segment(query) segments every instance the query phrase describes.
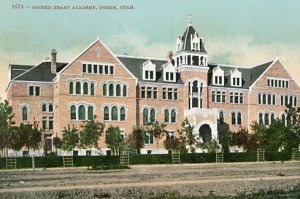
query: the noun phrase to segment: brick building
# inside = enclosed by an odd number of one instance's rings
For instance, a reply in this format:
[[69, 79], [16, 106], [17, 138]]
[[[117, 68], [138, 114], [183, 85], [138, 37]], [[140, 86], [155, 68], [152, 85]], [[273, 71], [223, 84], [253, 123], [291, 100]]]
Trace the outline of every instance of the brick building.
[[[106, 126], [119, 126], [124, 136], [130, 134], [133, 126], [141, 126], [154, 121], [165, 122], [169, 137], [176, 133], [185, 117], [195, 126], [194, 132], [198, 139], [205, 141], [218, 138], [218, 132], [224, 123], [232, 132], [243, 128], [250, 129], [250, 125], [254, 120], [268, 126], [274, 118], [279, 118], [288, 123], [288, 119], [284, 111], [286, 103], [298, 107], [299, 93], [299, 88], [295, 82], [278, 59], [249, 68], [223, 64], [216, 64], [208, 62], [208, 53], [204, 46], [204, 40], [190, 23], [183, 34], [177, 38], [175, 53], [169, 53], [166, 60], [128, 56], [117, 56], [102, 42], [98, 39], [85, 49], [82, 53], [69, 63], [58, 62], [56, 58], [56, 49], [51, 51], [51, 60], [42, 62], [36, 66], [24, 65], [9, 65], [9, 83], [6, 90], [7, 98], [15, 113], [15, 120], [17, 124], [37, 121], [44, 130], [44, 135], [47, 144], [51, 145], [51, 141], [54, 136], [61, 137], [63, 128], [69, 125], [80, 126], [83, 121], [94, 119], [105, 122]], [[162, 144], [165, 138], [158, 140], [154, 140], [152, 135], [147, 134], [144, 148], [141, 153], [167, 153]], [[108, 150], [104, 144], [104, 136], [100, 139], [101, 153], [106, 154]], [[84, 150], [79, 150], [79, 154], [91, 153]], [[92, 150], [91, 154], [96, 154], [97, 150]]]

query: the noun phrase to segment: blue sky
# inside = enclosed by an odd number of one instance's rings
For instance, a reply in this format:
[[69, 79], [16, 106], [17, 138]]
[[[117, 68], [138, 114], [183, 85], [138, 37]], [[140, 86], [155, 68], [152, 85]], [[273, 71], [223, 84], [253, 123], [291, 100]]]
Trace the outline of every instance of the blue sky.
[[[124, 0], [1, 0], [0, 5], [0, 64], [1, 70], [0, 75], [7, 77], [8, 63], [29, 64], [36, 64], [50, 54], [50, 50], [55, 47], [58, 51], [58, 60], [69, 61], [73, 58], [99, 36], [114, 53], [121, 54], [126, 54], [150, 57], [165, 57], [167, 51], [174, 49], [176, 38], [179, 34], [182, 34], [187, 26], [188, 13], [191, 13], [193, 26], [204, 39], [210, 62], [218, 62], [250, 66], [271, 60], [278, 56], [288, 70], [295, 78], [300, 75], [299, 65], [300, 49], [300, 2], [295, 0], [275, 0], [271, 1], [263, 0], [225, 0]], [[29, 8], [19, 9], [12, 9], [12, 4], [22, 4], [29, 7], [41, 5], [49, 6], [62, 5], [71, 6], [92, 5], [96, 6], [115, 5], [133, 5], [135, 10], [97, 10], [93, 11], [81, 10], [36, 10]], [[7, 81], [0, 88], [0, 97], [5, 98], [4, 92]]]

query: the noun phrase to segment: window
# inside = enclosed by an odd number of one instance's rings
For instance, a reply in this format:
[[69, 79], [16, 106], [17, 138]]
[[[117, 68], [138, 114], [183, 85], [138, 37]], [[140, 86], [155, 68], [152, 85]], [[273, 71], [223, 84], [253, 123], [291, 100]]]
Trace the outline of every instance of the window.
[[38, 86], [29, 86], [29, 95], [32, 96], [40, 96], [40, 87]]
[[110, 84], [109, 87], [109, 96], [113, 96], [114, 94], [114, 88], [113, 84]]
[[233, 77], [232, 80], [232, 86], [239, 86], [240, 88], [241, 85], [241, 81], [242, 83], [241, 78], [237, 77]]
[[43, 117], [42, 120], [42, 129], [47, 129], [47, 117]]
[[103, 84], [103, 96], [107, 96], [107, 84]]
[[93, 120], [94, 118], [94, 112], [93, 114], [94, 110], [93, 112], [93, 108], [94, 107], [90, 106], [88, 108], [88, 120]]
[[223, 85], [223, 76], [214, 76], [214, 85]]
[[177, 111], [173, 110], [171, 112], [171, 122], [174, 123], [176, 122], [176, 112]]
[[267, 85], [268, 87], [283, 88], [288, 88], [289, 86], [289, 80], [278, 79], [274, 78], [268, 78], [267, 81]]
[[273, 113], [265, 112], [263, 113], [259, 113], [259, 124], [262, 125], [269, 125], [273, 122], [275, 121], [275, 114]]
[[49, 104], [49, 112], [53, 112], [53, 105], [51, 104]]
[[123, 107], [121, 107], [120, 112], [120, 121], [125, 121], [125, 108]]
[[173, 100], [177, 100], [178, 96], [178, 89], [176, 88], [163, 88], [163, 99]]
[[230, 103], [238, 104], [242, 104], [243, 102], [243, 93], [234, 92], [230, 92]]
[[79, 120], [85, 120], [85, 107], [82, 105], [80, 105], [78, 110]]
[[141, 98], [156, 99], [157, 99], [157, 87], [146, 87], [142, 86], [141, 89]]
[[74, 90], [74, 89], [73, 86], [74, 88], [74, 83], [72, 82], [70, 82], [69, 85], [69, 94], [73, 94]]
[[[100, 74], [113, 75], [114, 73], [114, 66], [112, 65], [95, 64], [82, 64], [83, 69], [83, 73], [88, 74]], [[104, 66], [104, 71], [103, 69]]]
[[153, 123], [155, 122], [155, 110], [152, 108], [150, 112], [150, 122]]
[[154, 137], [152, 133], [150, 133], [146, 132], [145, 135], [144, 144], [153, 144]]
[[164, 112], [165, 118], [164, 116], [165, 119], [164, 120], [165, 122], [169, 122], [169, 110], [166, 109]]
[[154, 73], [154, 71], [152, 70], [144, 70], [144, 79], [147, 80], [155, 80]]
[[143, 124], [146, 125], [148, 124], [148, 109], [144, 108], [143, 113]]
[[224, 113], [225, 112], [221, 111], [219, 113], [219, 123], [224, 123]]
[[105, 121], [109, 120], [109, 109], [106, 105], [106, 107], [104, 107], [104, 120], [107, 120]]
[[242, 121], [242, 116], [240, 112], [232, 112], [231, 115], [231, 123], [234, 125], [241, 125]]
[[83, 94], [87, 95], [88, 93], [88, 84], [89, 83], [85, 82], [83, 84]]
[[91, 83], [90, 88], [91, 95], [94, 96], [94, 83]]
[[46, 112], [47, 110], [47, 104], [43, 104], [42, 107], [42, 112]]
[[269, 125], [269, 114], [267, 113], [265, 113], [264, 117], [264, 121], [265, 125]]
[[226, 95], [225, 91], [212, 91], [212, 102], [225, 103]]
[[53, 117], [49, 117], [49, 130], [53, 130], [53, 126], [54, 122], [53, 121]]
[[259, 115], [259, 125], [263, 125], [263, 114], [261, 112]]
[[118, 83], [116, 86], [116, 96], [121, 96], [121, 87]]
[[70, 110], [70, 114], [71, 120], [76, 120], [76, 109], [75, 105], [72, 105]]
[[258, 96], [258, 104], [269, 105], [276, 105], [276, 96], [275, 94], [271, 94], [259, 93]]
[[127, 95], [127, 86], [125, 85], [123, 85], [123, 96], [126, 97]]
[[111, 117], [113, 121], [117, 121], [118, 119], [118, 109], [115, 105], [113, 108], [112, 106]]
[[174, 82], [177, 80], [175, 78], [176, 76], [174, 72], [165, 72], [165, 81], [169, 81]]
[[80, 82], [76, 82], [76, 94], [81, 94], [81, 83]]
[[282, 95], [281, 98], [281, 106], [284, 106], [289, 105], [293, 107], [297, 107], [297, 96], [290, 94], [284, 94], [286, 95]]
[[28, 119], [28, 108], [24, 106], [23, 108], [22, 106], [22, 121], [27, 121]]

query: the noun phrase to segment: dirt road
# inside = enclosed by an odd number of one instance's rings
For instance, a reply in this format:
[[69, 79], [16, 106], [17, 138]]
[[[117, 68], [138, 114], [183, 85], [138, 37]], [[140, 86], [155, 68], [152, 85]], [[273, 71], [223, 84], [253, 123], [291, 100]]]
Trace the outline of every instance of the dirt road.
[[265, 163], [207, 164], [171, 165], [146, 165], [134, 166], [130, 169], [125, 170], [105, 171], [94, 171], [83, 168], [62, 169], [28, 170], [0, 171], [0, 198], [106, 198], [155, 198], [165, 192], [177, 193], [183, 196], [194, 196], [198, 197], [203, 196], [219, 196], [228, 197], [235, 196], [241, 193], [247, 193], [256, 192], [263, 189], [272, 190], [287, 190], [295, 186], [300, 183], [300, 162], [269, 162]]

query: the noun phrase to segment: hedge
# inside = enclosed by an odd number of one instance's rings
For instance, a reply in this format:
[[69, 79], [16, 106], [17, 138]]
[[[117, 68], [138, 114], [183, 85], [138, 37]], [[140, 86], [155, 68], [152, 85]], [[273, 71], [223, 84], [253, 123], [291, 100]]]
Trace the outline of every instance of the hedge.
[[[75, 167], [84, 166], [105, 166], [118, 165], [120, 161], [120, 156], [74, 156], [73, 162]], [[130, 154], [130, 164], [172, 164], [171, 154], [150, 154], [136, 155]], [[196, 153], [194, 154], [181, 154], [181, 163], [210, 163], [215, 162], [216, 154], [214, 153]], [[63, 167], [63, 156], [47, 156], [45, 157], [35, 157], [35, 167], [38, 168]], [[256, 152], [245, 152], [241, 153], [224, 153], [224, 162], [255, 162], [257, 157]], [[265, 152], [265, 161], [286, 161], [291, 159], [291, 154], [284, 152]], [[17, 168], [32, 168], [32, 157], [17, 157]], [[6, 158], [0, 158], [0, 169], [6, 169]]]

